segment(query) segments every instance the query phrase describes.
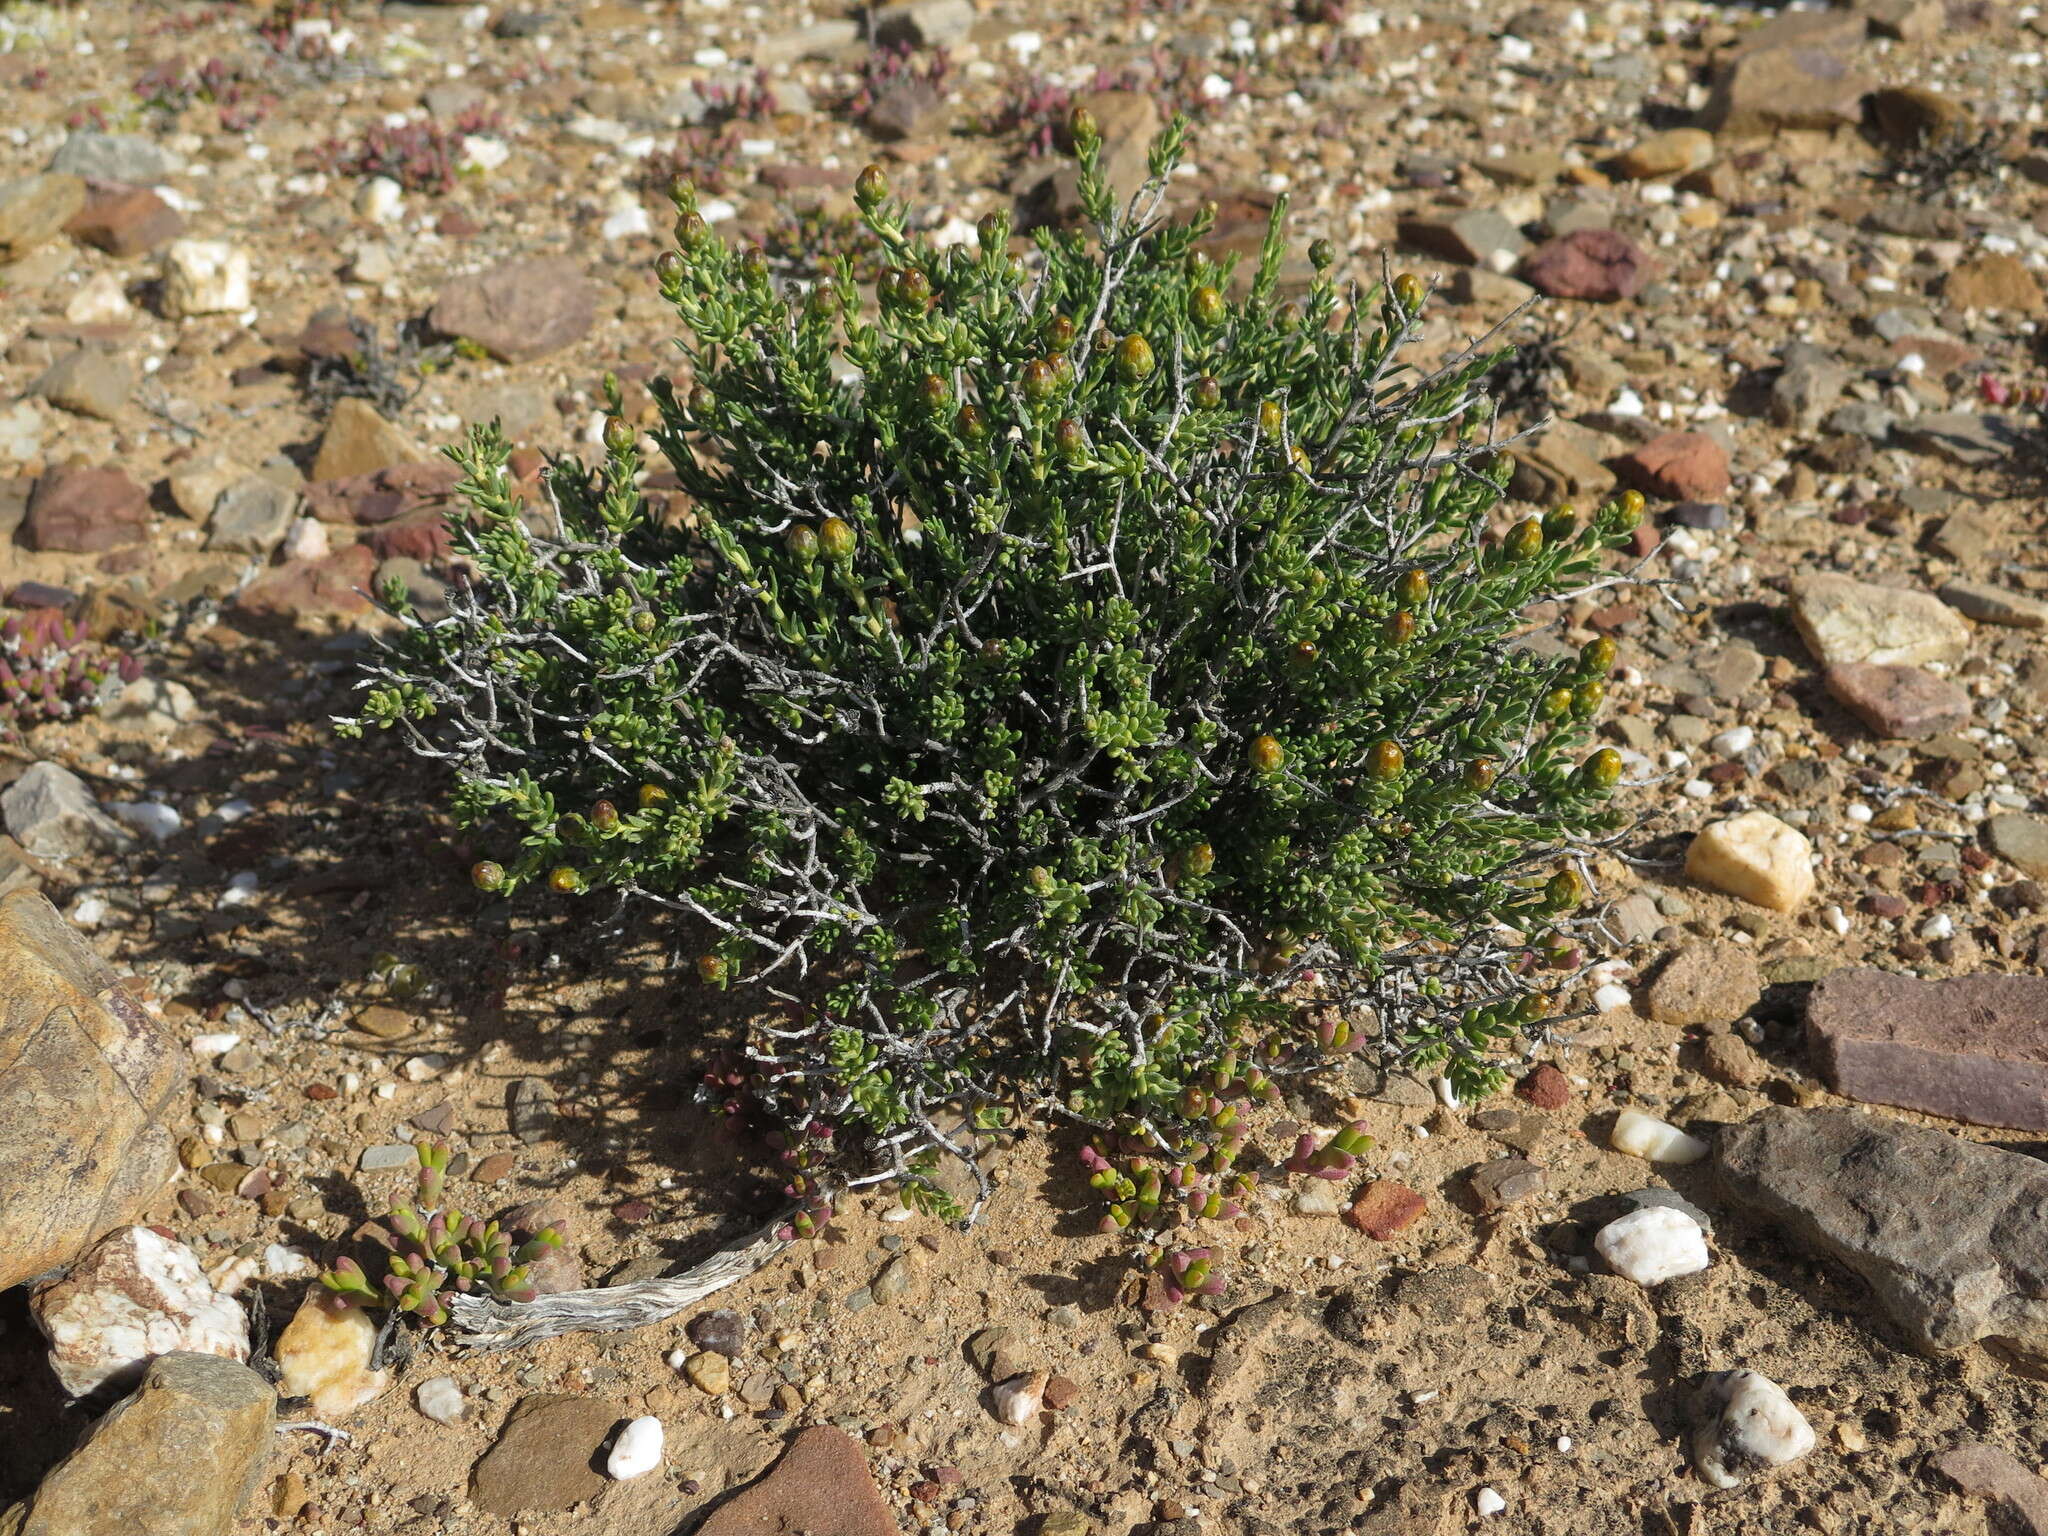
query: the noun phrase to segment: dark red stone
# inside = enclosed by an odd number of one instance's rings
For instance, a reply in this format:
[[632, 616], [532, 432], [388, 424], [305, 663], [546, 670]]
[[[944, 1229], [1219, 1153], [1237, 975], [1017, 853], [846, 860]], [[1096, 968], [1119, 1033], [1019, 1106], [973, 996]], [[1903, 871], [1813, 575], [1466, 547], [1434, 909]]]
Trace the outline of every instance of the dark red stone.
[[1412, 1224], [1427, 1208], [1424, 1196], [1395, 1180], [1379, 1179], [1366, 1185], [1347, 1212], [1345, 1219], [1374, 1240], [1388, 1240]]
[[36, 479], [20, 534], [21, 542], [31, 549], [72, 553], [97, 553], [138, 542], [148, 530], [147, 492], [117, 468], [66, 468], [50, 470]]
[[1572, 1101], [1572, 1091], [1569, 1080], [1561, 1070], [1545, 1062], [1523, 1077], [1516, 1087], [1516, 1094], [1539, 1109], [1549, 1110], [1560, 1109]]
[[351, 617], [368, 612], [372, 606], [367, 596], [377, 563], [374, 552], [364, 545], [350, 545], [319, 560], [290, 561], [267, 573], [237, 594], [234, 606], [244, 613], [268, 618]]
[[1844, 662], [1828, 668], [1825, 677], [1830, 693], [1879, 738], [1917, 740], [1959, 729], [1968, 722], [1971, 712], [1970, 696], [1960, 685], [1916, 667]]
[[1806, 1031], [1809, 1052], [1827, 1081], [1843, 1096], [1864, 1102], [1895, 1105], [1969, 1123], [2034, 1130], [2048, 1129], [2048, 978], [2026, 975], [1986, 974], [1927, 980], [1867, 967], [1836, 971], [1816, 986], [1809, 1002]]
[[1730, 481], [1727, 451], [1709, 434], [1698, 432], [1670, 432], [1657, 436], [1615, 462], [1616, 473], [1646, 494], [1674, 501], [1715, 499], [1726, 494]]
[[719, 1506], [698, 1530], [695, 1536], [788, 1536], [797, 1531], [809, 1536], [901, 1536], [894, 1515], [876, 1487], [861, 1445], [841, 1430], [826, 1425], [800, 1430], [776, 1465], [764, 1477]]
[[184, 219], [155, 192], [147, 188], [108, 185], [91, 190], [82, 209], [65, 228], [76, 239], [122, 259], [145, 254], [179, 237], [185, 229]]
[[435, 564], [446, 558], [452, 551], [451, 535], [446, 518], [437, 511], [426, 510], [406, 515], [377, 527], [369, 537], [369, 543], [381, 560], [397, 557], [413, 559], [428, 565]]
[[1532, 253], [1523, 264], [1521, 277], [1549, 297], [1609, 302], [1633, 297], [1647, 281], [1653, 262], [1629, 237], [1610, 229], [1582, 229], [1548, 242]]

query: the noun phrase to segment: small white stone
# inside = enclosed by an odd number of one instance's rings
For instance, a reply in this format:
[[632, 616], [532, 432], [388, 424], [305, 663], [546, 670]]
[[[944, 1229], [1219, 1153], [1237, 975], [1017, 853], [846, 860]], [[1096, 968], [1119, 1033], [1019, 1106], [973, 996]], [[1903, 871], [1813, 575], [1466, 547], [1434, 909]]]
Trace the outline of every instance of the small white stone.
[[467, 1409], [467, 1401], [459, 1385], [450, 1376], [439, 1376], [421, 1382], [415, 1390], [415, 1403], [421, 1413], [430, 1419], [443, 1424], [453, 1425], [462, 1421]]
[[182, 820], [177, 811], [171, 807], [157, 802], [144, 802], [110, 803], [105, 807], [117, 820], [144, 833], [157, 842], [165, 841], [181, 829]]
[[1694, 838], [1687, 852], [1686, 873], [1693, 880], [1757, 905], [1788, 914], [1802, 905], [1814, 890], [1811, 844], [1801, 832], [1766, 811], [1753, 810], [1703, 828]]
[[164, 302], [167, 313], [174, 318], [219, 313], [238, 313], [251, 306], [253, 269], [250, 254], [226, 242], [182, 239], [167, 247], [164, 260]]
[[308, 1277], [316, 1272], [316, 1266], [306, 1254], [286, 1245], [274, 1243], [266, 1246], [262, 1253], [262, 1277], [268, 1279]]
[[1699, 1161], [1709, 1150], [1708, 1144], [1663, 1121], [1633, 1109], [1625, 1109], [1618, 1115], [1610, 1136], [1610, 1145], [1616, 1150], [1659, 1163], [1687, 1164]]
[[360, 187], [354, 200], [354, 209], [359, 216], [373, 223], [387, 223], [397, 218], [402, 209], [405, 191], [396, 180], [385, 176], [373, 176]]
[[330, 546], [324, 525], [314, 518], [302, 517], [295, 521], [287, 533], [282, 546], [283, 557], [289, 560], [316, 560], [324, 558], [329, 552]]
[[1706, 1268], [1712, 1263], [1701, 1227], [1689, 1214], [1665, 1206], [1647, 1206], [1626, 1214], [1603, 1227], [1593, 1240], [1596, 1250], [1617, 1273], [1647, 1288]]
[[1937, 940], [1951, 938], [1955, 932], [1953, 920], [1947, 913], [1936, 913], [1928, 918], [1919, 930], [1919, 936], [1924, 939]]
[[1598, 987], [1593, 996], [1594, 1005], [1601, 1013], [1631, 1006], [1632, 997], [1627, 988], [1612, 983]]
[[1830, 904], [1823, 911], [1823, 919], [1832, 930], [1839, 936], [1847, 934], [1851, 926], [1851, 920], [1838, 904]]
[[656, 1469], [662, 1462], [664, 1436], [661, 1421], [655, 1416], [642, 1416], [631, 1421], [620, 1433], [607, 1459], [606, 1471], [615, 1481], [626, 1481]]
[[133, 306], [127, 298], [119, 276], [111, 271], [102, 271], [91, 278], [70, 298], [65, 310], [65, 318], [73, 324], [88, 325], [124, 324], [133, 317]]
[[1720, 1488], [1735, 1488], [1751, 1472], [1783, 1466], [1804, 1457], [1815, 1445], [1815, 1434], [1809, 1422], [1779, 1386], [1757, 1372], [1747, 1369], [1710, 1374], [1693, 1395], [1695, 1425], [1692, 1446], [1696, 1466], [1705, 1480]]
[[1306, 1216], [1335, 1216], [1341, 1212], [1343, 1202], [1335, 1185], [1329, 1181], [1312, 1178], [1294, 1192], [1293, 1203], [1295, 1213]]
[[1018, 1375], [998, 1384], [991, 1389], [997, 1417], [1005, 1424], [1020, 1426], [1030, 1421], [1040, 1410], [1049, 1376], [1045, 1371], [1033, 1371]]
[[1713, 737], [1710, 744], [1714, 751], [1725, 758], [1735, 758], [1748, 751], [1755, 741], [1755, 731], [1751, 726], [1742, 725], [1720, 733]]
[[1506, 1501], [1502, 1495], [1491, 1487], [1482, 1487], [1475, 1493], [1473, 1502], [1476, 1513], [1482, 1517], [1491, 1517], [1502, 1513], [1506, 1508]]
[[215, 1059], [234, 1048], [242, 1040], [238, 1032], [211, 1032], [194, 1036], [188, 1047], [194, 1055], [205, 1060]]

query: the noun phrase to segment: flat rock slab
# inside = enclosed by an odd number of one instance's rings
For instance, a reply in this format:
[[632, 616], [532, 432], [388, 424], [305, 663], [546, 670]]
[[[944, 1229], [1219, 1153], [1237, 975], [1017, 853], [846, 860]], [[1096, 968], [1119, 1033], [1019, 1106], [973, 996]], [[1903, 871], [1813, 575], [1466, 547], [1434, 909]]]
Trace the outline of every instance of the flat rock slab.
[[2038, 1130], [2048, 1128], [2048, 977], [1989, 974], [1929, 980], [1868, 968], [1837, 970], [1816, 986], [1807, 1006], [1808, 1052], [1837, 1093], [1864, 1102], [1896, 1105], [1968, 1123]]
[[590, 330], [596, 319], [594, 290], [576, 263], [560, 258], [528, 258], [507, 263], [484, 273], [455, 280], [440, 291], [429, 318], [438, 332], [474, 341], [505, 362], [521, 363], [573, 344]]
[[1877, 736], [1884, 739], [1919, 740], [1959, 729], [1969, 722], [1972, 698], [1961, 685], [1916, 667], [1879, 665], [1865, 662], [1846, 662], [1829, 667], [1824, 677], [1830, 693]]
[[511, 1413], [495, 1444], [478, 1462], [471, 1477], [475, 1502], [489, 1513], [509, 1517], [528, 1510], [560, 1511], [595, 1497], [607, 1485], [602, 1469], [601, 1447], [614, 1428], [631, 1416], [618, 1405], [601, 1399], [564, 1395], [542, 1395], [523, 1400]]
[[1917, 1348], [1947, 1354], [1981, 1343], [2030, 1374], [2048, 1371], [2048, 1163], [1856, 1110], [1773, 1108], [1720, 1133], [1714, 1166], [1721, 1194], [1796, 1248], [1834, 1259], [1864, 1279], [1882, 1308]]
[[760, 1480], [717, 1508], [697, 1531], [697, 1536], [820, 1536], [900, 1536], [899, 1527], [875, 1485], [861, 1445], [838, 1428], [818, 1426], [798, 1432], [774, 1467]]
[[1913, 666], [1960, 661], [1970, 641], [1969, 626], [1956, 612], [1931, 593], [1860, 582], [1844, 576], [1825, 574], [1797, 579], [1792, 590], [1792, 617], [1809, 650], [1821, 664], [1867, 663], [1886, 666]]
[[2019, 1462], [2009, 1451], [1981, 1442], [1965, 1442], [1942, 1453], [1935, 1461], [1936, 1470], [1957, 1484], [1967, 1494], [1990, 1501], [2005, 1524], [1997, 1527], [2037, 1536], [2048, 1533], [2048, 1482]]

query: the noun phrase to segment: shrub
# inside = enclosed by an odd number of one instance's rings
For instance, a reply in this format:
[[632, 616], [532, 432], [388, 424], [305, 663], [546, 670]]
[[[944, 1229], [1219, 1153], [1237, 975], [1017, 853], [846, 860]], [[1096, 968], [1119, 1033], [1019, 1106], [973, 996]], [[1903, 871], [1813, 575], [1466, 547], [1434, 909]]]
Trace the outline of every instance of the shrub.
[[[877, 169], [862, 174], [856, 199], [889, 261], [868, 311], [848, 265], [804, 292], [774, 282], [762, 252], [727, 248], [678, 189], [678, 247], [657, 264], [695, 379], [682, 393], [658, 379], [656, 441], [695, 505], [688, 529], [649, 516], [635, 430], [614, 419], [599, 463], [556, 462], [545, 479], [559, 531], [534, 533], [513, 494], [502, 438], [481, 428], [460, 449], [472, 578], [439, 622], [412, 625], [372, 668], [353, 730], [390, 726], [455, 772], [454, 812], [487, 839], [476, 885], [585, 902], [606, 891], [685, 914], [708, 939], [694, 967], [704, 985], [743, 988], [775, 1010], [706, 1082], [711, 1097], [777, 1123], [800, 1198], [831, 1178], [903, 1181], [906, 1200], [946, 1209], [928, 1174], [939, 1151], [974, 1161], [976, 1134], [1040, 1120], [1086, 1133], [1080, 1158], [1114, 1228], [1231, 1214], [1252, 1179], [1242, 1111], [1277, 1097], [1277, 1081], [1365, 1045], [1479, 1095], [1499, 1083], [1499, 1051], [1555, 1013], [1533, 972], [1572, 963], [1584, 841], [1619, 822], [1606, 801], [1623, 765], [1612, 749], [1580, 755], [1614, 658], [1607, 640], [1562, 657], [1515, 643], [1528, 605], [1594, 579], [1641, 513], [1640, 498], [1490, 527], [1507, 469], [1488, 440], [1487, 354], [1419, 372], [1401, 361], [1427, 299], [1418, 280], [1339, 290], [1327, 241], [1310, 248], [1318, 276], [1301, 303], [1280, 298], [1281, 209], [1247, 286], [1196, 252], [1209, 220], [1160, 217], [1183, 122], [1153, 146], [1150, 185], [1119, 209], [1098, 172], [1099, 137], [1085, 117], [1073, 125], [1089, 232], [1041, 232], [1034, 269], [1011, 255], [1005, 217], [985, 218], [978, 247], [940, 251], [908, 236]], [[1348, 1170], [1364, 1142], [1355, 1131], [1294, 1153], [1307, 1171]], [[1166, 1297], [1212, 1289], [1206, 1252]]]

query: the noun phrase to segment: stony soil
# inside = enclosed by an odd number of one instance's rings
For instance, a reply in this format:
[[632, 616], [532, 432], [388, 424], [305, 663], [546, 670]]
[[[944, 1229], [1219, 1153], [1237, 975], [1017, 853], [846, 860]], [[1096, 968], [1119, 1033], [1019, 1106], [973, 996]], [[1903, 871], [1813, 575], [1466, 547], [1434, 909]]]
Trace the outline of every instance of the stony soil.
[[[61, 234], [0, 264], [0, 528], [28, 515], [30, 482], [79, 466], [116, 468], [147, 500], [96, 490], [65, 535], [0, 545], [0, 586], [15, 606], [57, 603], [185, 688], [146, 710], [43, 726], [0, 758], [0, 782], [47, 758], [81, 773], [103, 803], [162, 801], [181, 824], [156, 848], [0, 863], [42, 884], [180, 1037], [239, 1036], [195, 1058], [180, 1182], [153, 1214], [214, 1264], [279, 1242], [324, 1259], [410, 1181], [364, 1152], [433, 1134], [466, 1158], [458, 1199], [481, 1211], [546, 1199], [591, 1280], [662, 1273], [755, 1224], [780, 1200], [762, 1150], [707, 1130], [691, 1092], [731, 1007], [671, 978], [678, 938], [632, 914], [484, 904], [425, 770], [327, 732], [374, 617], [350, 589], [376, 572], [431, 587], [436, 507], [373, 524], [362, 482], [331, 495], [318, 533], [281, 515], [236, 534], [213, 496], [251, 478], [280, 491], [407, 461], [480, 419], [547, 453], [587, 444], [609, 370], [637, 412], [671, 355], [648, 271], [666, 220], [647, 152], [677, 158], [793, 271], [839, 237], [852, 173], [874, 158], [937, 230], [1035, 194], [1034, 128], [1074, 90], [1117, 86], [1105, 122], [1142, 127], [1147, 92], [1198, 117], [1187, 194], [1218, 199], [1226, 239], [1251, 245], [1277, 191], [1367, 279], [1389, 265], [1440, 275], [1425, 347], [1440, 352], [1536, 299], [1507, 329], [1532, 349], [1510, 425], [1557, 417], [1516, 486], [1533, 498], [1598, 495], [1619, 467], [1657, 494], [1642, 578], [1546, 615], [1542, 644], [1613, 634], [1623, 651], [1605, 734], [1630, 753], [1643, 827], [1598, 867], [1620, 967], [1595, 979], [1633, 994], [1531, 1049], [1570, 1079], [1569, 1104], [1444, 1106], [1423, 1083], [1356, 1070], [1285, 1106], [1298, 1124], [1368, 1123], [1371, 1171], [1422, 1193], [1425, 1215], [1384, 1242], [1278, 1197], [1213, 1234], [1232, 1285], [1215, 1307], [1148, 1316], [1084, 1208], [1072, 1147], [1030, 1139], [995, 1156], [1002, 1198], [971, 1233], [892, 1216], [887, 1195], [848, 1202], [834, 1231], [719, 1299], [751, 1320], [726, 1393], [710, 1395], [667, 1364], [683, 1323], [469, 1359], [424, 1341], [337, 1446], [294, 1432], [240, 1530], [669, 1533], [771, 1462], [796, 1424], [835, 1423], [860, 1435], [903, 1529], [973, 1532], [1990, 1532], [1996, 1513], [1932, 1466], [1962, 1438], [2048, 1464], [2042, 1389], [1977, 1352], [1936, 1361], [1909, 1352], [1851, 1278], [1718, 1207], [1701, 1169], [1656, 1169], [1605, 1146], [1614, 1112], [1633, 1105], [1704, 1134], [1771, 1104], [1834, 1103], [1803, 1054], [1803, 994], [1820, 975], [1864, 961], [1929, 976], [2042, 968], [2042, 889], [1983, 843], [1987, 818], [2041, 807], [2048, 675], [2037, 628], [1973, 622], [1939, 672], [1968, 712], [1920, 740], [1880, 739], [1831, 692], [1792, 618], [1792, 579], [1831, 571], [1894, 588], [1990, 583], [2024, 605], [2048, 594], [2040, 468], [1989, 400], [2040, 380], [2048, 185], [2039, 90], [2048, 23], [2020, 6], [1884, 2], [1821, 15], [1804, 82], [1759, 73], [1714, 98], [1707, 81], [1761, 18], [1735, 5], [977, 3], [942, 29], [950, 67], [936, 90], [862, 84], [866, 51], [792, 6], [535, 0], [530, 6], [9, 5], [0, 9], [0, 182], [42, 174], [74, 128], [139, 138], [88, 176], [154, 186], [188, 237], [229, 242], [252, 262], [247, 309], [170, 319], [163, 209], [106, 211], [119, 256]], [[569, 1509], [504, 1519], [470, 1501], [470, 1474], [516, 1404], [539, 1393], [583, 1394], [668, 1424], [668, 1467]], [[1698, 1372], [1739, 1365], [1783, 1384], [1821, 1435], [1805, 1462], [1727, 1493], [1688, 1471], [1683, 1396]], [[534, 256], [566, 259], [591, 282], [593, 314], [562, 322], [559, 292], [519, 293], [509, 334], [566, 324], [563, 343], [517, 363], [401, 331], [468, 274]], [[1681, 867], [1695, 829], [1755, 807], [1802, 828], [1817, 850], [1815, 894], [1784, 915], [1700, 886]], [[1599, 1272], [1588, 1239], [1631, 1189], [1666, 1182], [1715, 1215], [1713, 1267], [1651, 1293]], [[27, 1490], [89, 1420], [57, 1395], [17, 1292], [0, 1299], [0, 1505]], [[1620, 300], [1547, 299], [1504, 273], [1536, 235], [1610, 227], [1625, 236]], [[348, 168], [372, 128], [424, 124], [491, 164], [389, 201]], [[997, 1325], [1010, 1359], [1064, 1378], [1065, 1407], [1017, 1430], [997, 1421], [971, 1338]], [[1689, 1019], [1645, 984], [1678, 951], [1734, 984], [1736, 1005]], [[1469, 1176], [1510, 1149], [1547, 1169], [1546, 1191], [1487, 1213]], [[1864, 92], [1915, 85], [1906, 103], [1973, 151], [1929, 157]], [[471, 1400], [464, 1423], [429, 1422], [412, 1391], [449, 1374]], [[393, 355], [379, 368], [331, 361], [347, 315]], [[335, 381], [381, 398], [405, 441], [335, 405]], [[280, 1326], [305, 1282], [274, 1277], [244, 1291]]]

